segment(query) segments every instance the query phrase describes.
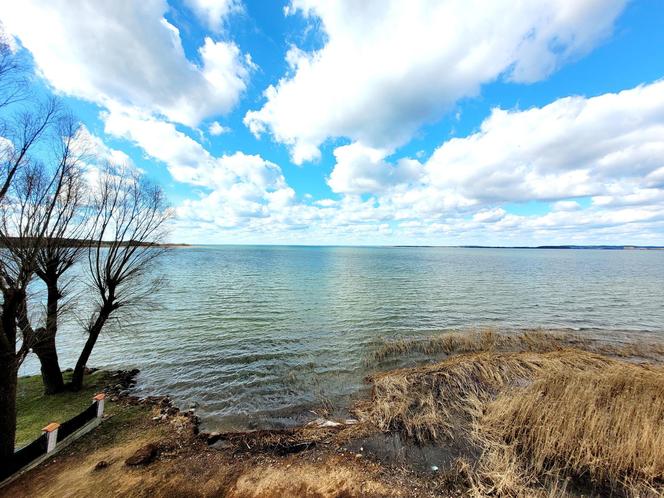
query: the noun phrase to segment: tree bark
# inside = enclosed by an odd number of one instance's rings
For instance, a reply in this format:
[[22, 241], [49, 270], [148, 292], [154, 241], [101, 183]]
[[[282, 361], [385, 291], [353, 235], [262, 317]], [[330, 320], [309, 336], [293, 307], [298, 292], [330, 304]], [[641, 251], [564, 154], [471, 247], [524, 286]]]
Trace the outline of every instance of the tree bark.
[[87, 340], [75, 366], [70, 386], [71, 390], [78, 391], [82, 388], [86, 365], [88, 361], [99, 335], [111, 313], [113, 308], [108, 306], [103, 306], [100, 310], [94, 323], [89, 330], [89, 335]]
[[41, 339], [34, 345], [33, 350], [38, 357], [41, 365], [41, 372], [44, 389], [44, 393], [48, 395], [62, 392], [64, 389], [64, 382], [57, 355], [55, 337], [53, 336]]
[[17, 370], [16, 361], [13, 354], [7, 354], [3, 352], [0, 361], [0, 465], [6, 464], [13, 455], [14, 449], [16, 426], [16, 404], [17, 382]]
[[55, 283], [47, 282], [47, 310], [46, 327], [39, 332], [36, 343], [32, 348], [40, 360], [42, 379], [45, 394], [55, 394], [64, 391], [64, 382], [59, 363], [56, 346], [56, 339], [58, 323], [58, 306], [60, 295], [57, 286], [57, 277]]
[[1, 323], [3, 336], [0, 342], [0, 464], [4, 464], [13, 456], [14, 450], [16, 427], [16, 403], [18, 367], [15, 347], [16, 343], [16, 319], [18, 306], [25, 293], [21, 291], [14, 290], [4, 293], [3, 298]]

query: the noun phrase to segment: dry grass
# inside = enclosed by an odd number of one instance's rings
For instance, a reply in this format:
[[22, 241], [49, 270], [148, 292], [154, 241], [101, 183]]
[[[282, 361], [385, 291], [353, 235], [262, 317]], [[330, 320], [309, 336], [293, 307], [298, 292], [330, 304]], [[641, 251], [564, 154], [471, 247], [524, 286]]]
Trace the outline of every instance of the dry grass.
[[521, 495], [524, 487], [538, 481], [562, 482], [565, 477], [584, 478], [593, 488], [604, 488], [619, 494], [660, 496], [664, 491], [664, 368], [617, 363], [607, 370], [595, 371], [556, 371], [549, 373], [525, 388], [508, 391], [487, 405], [485, 412], [476, 425], [474, 432], [487, 449], [480, 466], [484, 484], [505, 494]]
[[358, 413], [382, 430], [399, 430], [421, 442], [447, 437], [453, 439], [460, 436], [460, 426], [472, 421], [481, 414], [484, 403], [492, 399], [503, 389], [527, 383], [547, 371], [603, 369], [613, 364], [612, 360], [595, 354], [574, 350], [564, 350], [550, 353], [481, 353], [454, 357], [434, 365], [393, 371], [376, 375], [370, 379], [373, 383], [373, 394], [371, 402], [358, 407]]
[[[381, 373], [369, 378], [373, 383], [372, 400], [358, 407], [358, 415], [383, 431], [398, 431], [423, 443], [448, 444], [450, 440], [461, 441], [478, 449], [479, 460], [462, 463], [459, 471], [467, 477], [471, 492], [478, 496], [570, 496], [570, 488], [597, 496], [664, 496], [664, 367], [633, 363], [578, 349], [560, 349], [564, 343], [560, 338], [526, 334], [506, 339], [499, 334], [480, 333], [470, 338], [449, 334], [427, 347], [452, 353], [486, 347], [490, 352], [457, 355], [433, 365]], [[592, 349], [612, 352], [614, 356], [628, 355], [629, 349], [595, 344]], [[634, 346], [639, 354], [659, 354], [658, 347]], [[496, 352], [497, 348], [528, 347], [522, 352]]]
[[284, 464], [277, 464], [250, 469], [239, 477], [226, 496], [230, 498], [271, 498], [292, 497], [309, 498], [397, 497], [408, 496], [403, 491], [371, 478], [371, 469], [367, 469], [368, 464], [364, 462], [350, 462], [341, 458], [330, 457], [324, 464], [296, 462], [284, 469]]
[[627, 358], [627, 357], [657, 360], [664, 359], [664, 343], [653, 343], [629, 342], [617, 344], [611, 344], [565, 331], [535, 329], [511, 333], [499, 332], [490, 328], [457, 332], [445, 332], [425, 337], [415, 337], [385, 340], [367, 357], [366, 364], [375, 365], [389, 359], [417, 353], [428, 356], [463, 354], [479, 352], [546, 352], [557, 351], [571, 347], [612, 356]]

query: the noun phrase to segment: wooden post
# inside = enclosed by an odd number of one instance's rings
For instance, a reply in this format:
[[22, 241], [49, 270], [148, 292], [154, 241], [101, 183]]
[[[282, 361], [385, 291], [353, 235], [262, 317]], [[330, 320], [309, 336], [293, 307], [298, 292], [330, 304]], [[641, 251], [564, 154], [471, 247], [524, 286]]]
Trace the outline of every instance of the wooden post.
[[93, 397], [93, 403], [97, 402], [97, 418], [101, 418], [103, 416], [105, 400], [105, 394], [103, 393], [99, 393]]
[[47, 434], [47, 453], [51, 452], [55, 449], [57, 441], [58, 427], [59, 429], [60, 424], [56, 422], [52, 422], [42, 429], [42, 433], [43, 432]]

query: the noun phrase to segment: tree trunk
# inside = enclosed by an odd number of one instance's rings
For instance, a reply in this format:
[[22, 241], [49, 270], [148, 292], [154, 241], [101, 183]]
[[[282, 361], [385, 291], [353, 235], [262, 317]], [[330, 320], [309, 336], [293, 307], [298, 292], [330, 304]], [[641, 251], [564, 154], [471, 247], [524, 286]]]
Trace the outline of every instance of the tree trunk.
[[[33, 346], [33, 350], [38, 357], [41, 365], [41, 372], [44, 389], [44, 393], [48, 395], [58, 393], [64, 391], [64, 382], [57, 355], [55, 337], [45, 337], [41, 339]], [[45, 335], [48, 332], [44, 331]]]
[[100, 333], [112, 310], [112, 308], [104, 305], [100, 310], [94, 323], [89, 330], [89, 335], [87, 340], [75, 366], [70, 386], [71, 390], [78, 391], [82, 388], [86, 365], [92, 352]]
[[0, 333], [4, 336], [0, 342], [0, 464], [4, 465], [13, 456], [14, 450], [16, 426], [16, 403], [18, 367], [15, 347], [16, 343], [16, 319], [18, 306], [25, 295], [24, 291], [16, 290], [4, 292], [3, 298], [1, 322], [2, 329]]
[[58, 306], [60, 295], [57, 286], [57, 277], [54, 283], [47, 282], [47, 311], [46, 326], [37, 337], [37, 342], [33, 348], [41, 363], [41, 371], [45, 394], [54, 394], [64, 391], [64, 382], [58, 359], [56, 347], [56, 339], [58, 323]]
[[16, 424], [16, 403], [17, 381], [17, 367], [15, 357], [11, 352], [6, 353], [3, 351], [0, 358], [0, 465], [5, 465], [13, 455], [14, 451]]

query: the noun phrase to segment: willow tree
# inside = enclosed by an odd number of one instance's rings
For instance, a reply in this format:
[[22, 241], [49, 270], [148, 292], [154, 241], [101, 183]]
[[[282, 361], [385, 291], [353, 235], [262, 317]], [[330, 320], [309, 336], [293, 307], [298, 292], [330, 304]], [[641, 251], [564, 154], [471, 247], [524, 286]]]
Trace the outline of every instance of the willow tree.
[[97, 185], [93, 187], [91, 207], [94, 214], [92, 242], [88, 250], [87, 264], [93, 291], [96, 297], [95, 307], [87, 327], [87, 339], [74, 369], [71, 384], [73, 391], [82, 388], [85, 368], [102, 330], [111, 317], [117, 315], [118, 310], [134, 306], [155, 292], [161, 283], [161, 279], [152, 275], [151, 271], [157, 258], [164, 252], [162, 244], [165, 235], [166, 224], [172, 212], [167, 208], [163, 192], [159, 186], [149, 181], [130, 168], [108, 166], [101, 171]]
[[[58, 141], [60, 166], [68, 174], [55, 200], [53, 211], [49, 218], [44, 236], [38, 247], [36, 259], [35, 272], [46, 288], [46, 304], [44, 326], [37, 331], [32, 349], [39, 359], [45, 394], [53, 394], [63, 391], [65, 387], [56, 349], [56, 338], [60, 317], [68, 303], [65, 299], [75, 276], [66, 276], [83, 254], [85, 242], [91, 230], [88, 221], [89, 212], [86, 205], [87, 187], [85, 181], [83, 160], [86, 156], [87, 151], [79, 133], [81, 127], [72, 117], [60, 121], [59, 134], [63, 139]], [[29, 325], [26, 302], [21, 314], [22, 324]]]
[[2, 307], [0, 319], [0, 457], [7, 457], [13, 452], [16, 418], [16, 391], [18, 368], [37, 340], [38, 331], [34, 331], [27, 320], [27, 289], [35, 274], [39, 252], [58, 201], [70, 181], [72, 171], [68, 160], [60, 159], [48, 164], [39, 161], [30, 153], [41, 140], [60, 140], [59, 134], [48, 133], [62, 117], [55, 104], [44, 107], [39, 106], [35, 113], [23, 112], [17, 120], [19, 132], [14, 147], [17, 152], [9, 155], [5, 170], [12, 173], [10, 181], [5, 180], [6, 188], [1, 191], [0, 207], [0, 291], [2, 295]]
[[0, 34], [0, 143], [0, 245], [0, 291], [2, 298], [0, 313], [0, 462], [13, 454], [16, 422], [16, 389], [18, 368], [30, 349], [32, 336], [23, 337], [18, 327], [17, 321], [29, 282], [33, 279], [36, 254], [34, 247], [25, 247], [24, 235], [30, 232], [39, 240], [45, 229], [48, 212], [34, 207], [30, 202], [43, 200], [45, 184], [52, 187], [52, 182], [45, 182], [34, 161], [32, 153], [46, 137], [59, 116], [59, 105], [55, 99], [40, 103], [30, 98], [26, 83], [26, 66], [20, 57], [15, 53], [7, 39]]

